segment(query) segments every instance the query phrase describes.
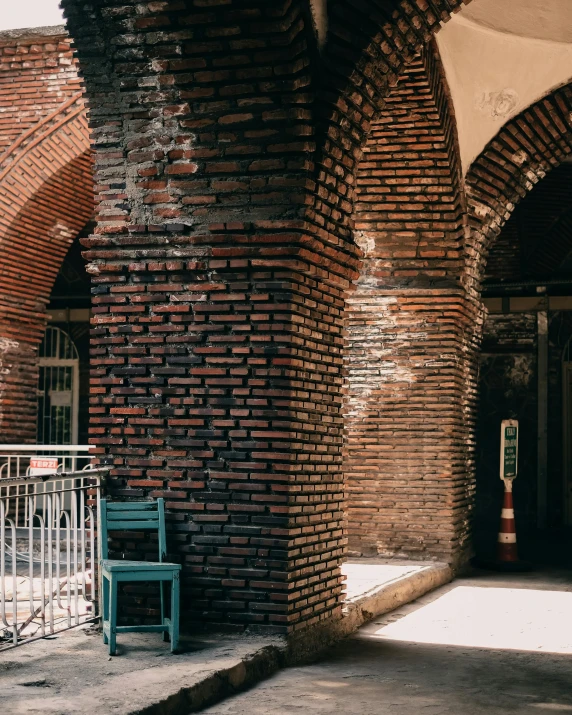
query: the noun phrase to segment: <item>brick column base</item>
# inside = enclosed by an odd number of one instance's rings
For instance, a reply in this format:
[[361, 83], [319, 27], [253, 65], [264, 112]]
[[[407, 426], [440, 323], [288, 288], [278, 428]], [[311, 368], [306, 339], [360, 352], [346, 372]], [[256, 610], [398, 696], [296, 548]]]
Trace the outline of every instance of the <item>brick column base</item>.
[[[117, 498], [164, 497], [168, 513], [170, 558], [182, 562], [183, 618], [237, 629], [249, 626], [262, 631], [288, 633], [340, 614], [342, 582], [339, 566], [344, 553], [342, 450], [342, 368], [344, 292], [350, 283], [342, 274], [357, 259], [346, 253], [345, 266], [314, 256], [310, 237], [262, 223], [259, 227], [235, 223], [212, 225], [203, 235], [163, 234], [139, 228], [130, 235], [95, 236], [84, 240], [94, 279], [90, 439], [102, 460], [114, 466], [108, 489]], [[155, 605], [134, 594], [127, 615], [144, 620]], [[138, 558], [147, 546], [131, 541], [125, 558]]]
[[469, 521], [473, 491], [473, 408], [475, 396], [474, 370], [473, 311], [460, 288], [389, 290], [370, 286], [360, 286], [350, 300], [348, 330], [349, 391], [346, 410], [347, 454], [345, 465], [349, 493], [348, 520], [350, 551], [359, 554], [442, 560], [453, 562], [464, 559], [469, 535]]

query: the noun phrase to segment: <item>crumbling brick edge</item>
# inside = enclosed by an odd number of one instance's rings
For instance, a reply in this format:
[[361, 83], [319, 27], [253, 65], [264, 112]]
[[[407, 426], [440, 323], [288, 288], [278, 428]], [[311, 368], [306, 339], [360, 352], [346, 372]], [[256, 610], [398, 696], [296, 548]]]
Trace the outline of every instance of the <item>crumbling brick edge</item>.
[[232, 666], [209, 675], [199, 682], [168, 695], [158, 702], [144, 708], [132, 711], [128, 715], [184, 715], [200, 711], [253, 686], [285, 667], [303, 664], [315, 660], [330, 646], [350, 635], [367, 622], [417, 599], [429, 592], [451, 581], [454, 576], [453, 568], [445, 564], [435, 563], [420, 571], [396, 580], [348, 605], [341, 619], [332, 619], [310, 629], [304, 629], [284, 640], [282, 646], [274, 644], [265, 646]]

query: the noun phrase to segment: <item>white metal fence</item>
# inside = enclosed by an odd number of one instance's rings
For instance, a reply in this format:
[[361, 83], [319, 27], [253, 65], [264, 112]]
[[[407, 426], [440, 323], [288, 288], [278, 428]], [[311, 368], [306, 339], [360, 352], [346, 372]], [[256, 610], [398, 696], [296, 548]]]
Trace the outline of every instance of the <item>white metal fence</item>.
[[[41, 637], [72, 627], [95, 617], [97, 554], [97, 519], [102, 477], [110, 470], [85, 468], [32, 475], [25, 458], [12, 452], [10, 465], [6, 466], [6, 451], [0, 445], [0, 474], [11, 475], [0, 477], [0, 650], [17, 645], [25, 640]], [[24, 474], [14, 475], [17, 456]], [[24, 451], [29, 461], [32, 451]], [[75, 456], [68, 457], [72, 462], [76, 466]]]
[[46, 467], [43, 471], [47, 473], [58, 471], [66, 472], [77, 471], [91, 467], [92, 457], [89, 453], [94, 447], [90, 445], [48, 444], [0, 444], [0, 479], [11, 477], [18, 477], [30, 474], [30, 470], [38, 469], [37, 476], [41, 467], [34, 467], [33, 463], [42, 460], [55, 460], [51, 463], [57, 463], [57, 468]]
[[[41, 513], [45, 522], [47, 515], [47, 501], [44, 494], [58, 492], [68, 494], [71, 484], [65, 482], [62, 478], [35, 482], [21, 480], [22, 477], [39, 477], [56, 473], [68, 473], [91, 469], [92, 458], [89, 452], [92, 447], [88, 445], [0, 445], [0, 499], [7, 499], [12, 509], [11, 513], [17, 528], [27, 527], [31, 511], [28, 505], [28, 497], [33, 496], [33, 514]], [[69, 509], [71, 505], [68, 496], [64, 508]]]

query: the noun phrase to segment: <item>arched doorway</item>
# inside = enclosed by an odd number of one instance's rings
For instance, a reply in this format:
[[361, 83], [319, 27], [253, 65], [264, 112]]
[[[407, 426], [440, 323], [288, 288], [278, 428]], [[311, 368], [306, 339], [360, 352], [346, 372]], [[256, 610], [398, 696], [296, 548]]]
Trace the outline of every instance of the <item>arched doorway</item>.
[[568, 256], [572, 238], [569, 221], [572, 174], [567, 158], [572, 150], [570, 110], [572, 100], [569, 84], [548, 95], [506, 125], [469, 169], [467, 183], [472, 252], [470, 273], [480, 279], [475, 285], [482, 291], [486, 311], [479, 369], [480, 398], [476, 437], [477, 454], [476, 509], [474, 522], [475, 544], [479, 555], [489, 556], [495, 548], [501, 487], [498, 472], [501, 419], [516, 418], [521, 422], [520, 474], [513, 488], [521, 554], [541, 563], [565, 554], [567, 540], [561, 536], [565, 527], [566, 443], [565, 412], [567, 371], [562, 357], [570, 332], [570, 272]]

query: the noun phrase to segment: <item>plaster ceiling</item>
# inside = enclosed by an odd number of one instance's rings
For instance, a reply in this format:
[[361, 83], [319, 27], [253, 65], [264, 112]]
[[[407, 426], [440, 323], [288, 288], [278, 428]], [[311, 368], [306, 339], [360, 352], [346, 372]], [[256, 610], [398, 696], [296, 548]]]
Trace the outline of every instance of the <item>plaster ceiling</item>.
[[568, 0], [473, 0], [463, 11], [463, 17], [483, 26], [498, 31], [525, 37], [568, 43], [572, 42], [572, 2]]
[[456, 114], [462, 165], [465, 174], [472, 162], [506, 122], [555, 88], [570, 81], [572, 77], [572, 0], [473, 0], [473, 2], [450, 20], [436, 36]]

